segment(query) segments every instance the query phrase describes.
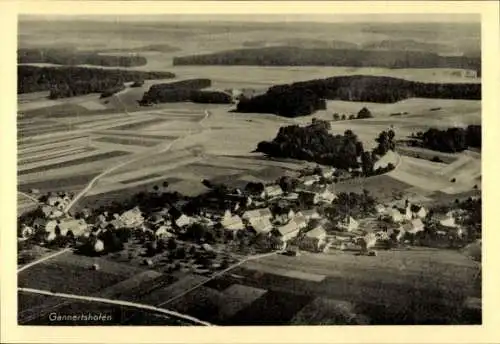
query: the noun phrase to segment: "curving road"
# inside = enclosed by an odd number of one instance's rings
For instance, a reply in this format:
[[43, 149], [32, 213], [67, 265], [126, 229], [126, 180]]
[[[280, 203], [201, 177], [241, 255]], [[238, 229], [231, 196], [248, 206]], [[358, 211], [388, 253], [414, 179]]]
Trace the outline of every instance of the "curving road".
[[[158, 146], [152, 147], [152, 149], [145, 152], [142, 152], [134, 158], [128, 160], [116, 165], [112, 166], [95, 177], [88, 183], [86, 187], [79, 192], [64, 209], [64, 213], [68, 213], [71, 208], [95, 185], [98, 180], [112, 172], [120, 168], [125, 166], [138, 160], [143, 159], [152, 154], [160, 154], [169, 151], [174, 144], [193, 135], [190, 130], [186, 135], [179, 137], [173, 141], [164, 146]], [[197, 123], [202, 127], [202, 132], [211, 129], [204, 126], [204, 121], [211, 115], [210, 111], [204, 110], [205, 116]]]
[[89, 302], [93, 302], [111, 304], [139, 309], [144, 310], [152, 311], [164, 314], [181, 319], [192, 322], [199, 325], [210, 326], [214, 326], [213, 324], [206, 322], [191, 316], [180, 313], [170, 310], [149, 305], [126, 301], [108, 299], [104, 298], [88, 296], [84, 296], [73, 294], [60, 293], [30, 288], [23, 288], [21, 287], [17, 290], [21, 292], [32, 293], [42, 295], [52, 296], [69, 299], [77, 300], [81, 300]]

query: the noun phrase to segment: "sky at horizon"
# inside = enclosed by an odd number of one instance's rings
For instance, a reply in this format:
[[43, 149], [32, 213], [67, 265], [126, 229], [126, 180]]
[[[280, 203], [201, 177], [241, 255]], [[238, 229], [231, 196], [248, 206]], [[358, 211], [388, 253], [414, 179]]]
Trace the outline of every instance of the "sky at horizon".
[[269, 22], [307, 22], [330, 23], [353, 23], [357, 22], [374, 23], [480, 23], [481, 19], [479, 14], [434, 14], [430, 13], [420, 14], [393, 14], [374, 13], [366, 14], [347, 14], [343, 13], [340, 14], [244, 14], [173, 14], [143, 15], [124, 15], [120, 14], [116, 15], [40, 15], [24, 14], [19, 16], [19, 21], [73, 21], [77, 20], [84, 21], [98, 21], [111, 22], [115, 21], [124, 22], [152, 22], [156, 21], [189, 22]]

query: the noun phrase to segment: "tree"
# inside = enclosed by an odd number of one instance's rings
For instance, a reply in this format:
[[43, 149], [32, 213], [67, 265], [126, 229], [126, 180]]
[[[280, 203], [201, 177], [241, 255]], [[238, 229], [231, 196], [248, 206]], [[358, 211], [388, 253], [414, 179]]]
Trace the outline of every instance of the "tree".
[[158, 242], [156, 241], [151, 241], [147, 243], [146, 248], [146, 252], [147, 256], [151, 257], [155, 255], [157, 253], [158, 247]]
[[346, 120], [346, 116], [344, 113], [342, 116], [342, 120], [345, 121]]
[[349, 120], [354, 120], [356, 118], [354, 114], [350, 114], [352, 115], [349, 115]]
[[389, 149], [390, 147], [390, 143], [388, 134], [386, 131], [382, 131], [376, 139], [375, 141], [379, 144], [378, 145], [375, 150], [379, 155], [385, 155]]
[[369, 110], [365, 107], [364, 107], [358, 112], [357, 117], [359, 119], [361, 119], [372, 118], [373, 116]]
[[167, 244], [167, 248], [169, 251], [173, 251], [177, 248], [177, 244], [175, 239], [171, 237], [171, 238], [168, 239]]
[[363, 172], [365, 176], [370, 176], [372, 173], [373, 175], [374, 164], [373, 157], [372, 159], [372, 154], [369, 152], [363, 152], [362, 157], [362, 166]]
[[338, 113], [334, 113], [333, 116], [334, 121], [338, 121], [340, 118], [339, 114]]

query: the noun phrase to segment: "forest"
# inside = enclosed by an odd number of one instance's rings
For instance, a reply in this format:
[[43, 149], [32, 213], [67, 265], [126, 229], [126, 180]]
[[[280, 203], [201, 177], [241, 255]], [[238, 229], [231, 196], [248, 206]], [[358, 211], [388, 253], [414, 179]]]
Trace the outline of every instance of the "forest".
[[147, 60], [145, 57], [136, 55], [123, 55], [119, 56], [115, 55], [102, 55], [94, 51], [81, 51], [71, 48], [24, 48], [18, 50], [18, 63], [48, 63], [62, 65], [90, 65], [112, 67], [127, 67], [142, 66], [147, 64]]
[[236, 112], [251, 113], [270, 113], [285, 117], [293, 117], [310, 115], [318, 110], [322, 110], [326, 109], [326, 101], [320, 97], [312, 90], [305, 87], [285, 87], [281, 89], [271, 88], [265, 94], [256, 96], [251, 98], [241, 98], [237, 105]]
[[130, 71], [115, 69], [109, 69], [78, 67], [39, 67], [23, 65], [18, 65], [18, 85], [17, 83], [18, 94], [43, 91], [50, 91], [50, 98], [54, 99], [94, 93], [101, 93], [119, 86], [126, 82], [132, 82], [150, 79], [161, 79], [174, 78], [175, 74], [168, 72], [152, 72]]
[[190, 79], [176, 82], [158, 84], [152, 85], [148, 91], [144, 93], [143, 97], [139, 102], [140, 105], [146, 105], [169, 102], [187, 102], [189, 101], [197, 103], [219, 103], [228, 104], [233, 102], [232, 96], [226, 93], [218, 91], [204, 91], [200, 89], [206, 88], [211, 86], [211, 79]]
[[173, 61], [173, 65], [248, 65], [271, 66], [324, 66], [357, 67], [406, 68], [455, 68], [476, 70], [479, 76], [481, 72], [481, 59], [477, 57], [455, 56], [442, 56], [435, 53], [415, 51], [391, 50], [345, 49], [319, 48], [304, 48], [285, 46], [264, 47], [223, 51], [210, 54], [175, 57]]
[[286, 117], [292, 117], [309, 115], [318, 110], [325, 109], [326, 105], [325, 99], [334, 100], [386, 103], [394, 103], [409, 98], [417, 97], [422, 98], [469, 99], [481, 100], [481, 84], [444, 84], [416, 82], [390, 77], [355, 75], [326, 78], [273, 86], [264, 94], [249, 98], [244, 98], [240, 100], [235, 111], [245, 113], [270, 113]]
[[482, 132], [482, 125], [470, 125], [465, 128], [455, 127], [444, 130], [440, 130], [432, 127], [425, 132], [419, 132], [413, 136], [415, 138], [409, 143], [414, 146], [418, 146], [442, 152], [460, 152], [469, 148], [469, 147], [481, 149]]
[[372, 151], [365, 151], [362, 143], [354, 132], [350, 130], [346, 130], [343, 135], [333, 135], [329, 133], [331, 127], [328, 121], [313, 119], [312, 124], [305, 126], [293, 125], [281, 127], [273, 141], [262, 141], [258, 143], [256, 151], [277, 158], [289, 158], [314, 162], [325, 165], [329, 165], [344, 170], [361, 168], [362, 175], [369, 176], [385, 173], [394, 168], [393, 164], [374, 170], [375, 162], [389, 151], [395, 149], [395, 133], [392, 129], [387, 131], [382, 131], [376, 139], [377, 145]]

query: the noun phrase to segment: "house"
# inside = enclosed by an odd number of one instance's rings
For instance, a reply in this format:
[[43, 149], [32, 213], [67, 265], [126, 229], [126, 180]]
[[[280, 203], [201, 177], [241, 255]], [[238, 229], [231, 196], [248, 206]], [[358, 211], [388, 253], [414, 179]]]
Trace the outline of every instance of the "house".
[[457, 225], [455, 219], [452, 215], [448, 214], [447, 214], [443, 216], [437, 216], [437, 219], [442, 227], [453, 228], [457, 227]]
[[399, 210], [400, 209], [394, 208], [390, 208], [392, 209], [388, 210], [387, 214], [390, 220], [395, 223], [399, 223], [403, 221], [404, 220], [403, 216]]
[[284, 200], [294, 201], [299, 199], [299, 194], [294, 192], [291, 192], [289, 193], [284, 196], [283, 197]]
[[423, 221], [422, 223], [421, 219], [417, 218], [410, 221], [410, 222], [403, 225], [403, 229], [404, 229], [406, 233], [413, 234], [415, 234], [421, 232], [425, 229], [424, 226]]
[[364, 236], [360, 238], [358, 242], [361, 247], [361, 251], [363, 251], [365, 252], [369, 250], [375, 246], [377, 242], [377, 236], [373, 233], [369, 233]]
[[104, 249], [104, 244], [102, 240], [97, 239], [93, 244], [93, 247], [94, 251], [98, 253], [103, 251]]
[[158, 238], [165, 238], [172, 237], [174, 236], [170, 231], [173, 229], [169, 226], [162, 225], [157, 228], [155, 232], [155, 236]]
[[52, 220], [47, 223], [45, 229], [48, 235], [47, 240], [50, 241], [54, 239], [59, 235], [66, 236], [70, 233], [75, 237], [79, 237], [83, 235], [89, 228], [88, 224], [82, 219], [77, 219], [67, 218], [69, 219], [56, 220]]
[[425, 208], [425, 207], [418, 205], [411, 205], [411, 209], [413, 218], [417, 218], [424, 219], [427, 215], [427, 211]]
[[118, 220], [123, 224], [123, 227], [127, 228], [131, 228], [139, 226], [144, 222], [144, 218], [139, 208], [135, 207], [121, 214], [117, 219]]
[[317, 182], [319, 181], [319, 177], [316, 175], [312, 175], [308, 176], [305, 176], [302, 180], [302, 184], [306, 186], [311, 186]]
[[315, 205], [319, 202], [320, 198], [318, 194], [316, 192], [310, 191], [305, 191], [305, 190], [299, 192], [299, 201], [302, 205], [306, 206], [310, 206]]
[[316, 209], [307, 209], [309, 210], [305, 210], [301, 211], [301, 213], [306, 219], [308, 221], [321, 218], [320, 214], [318, 213]]
[[185, 227], [191, 224], [192, 222], [192, 218], [184, 214], [181, 214], [179, 217], [174, 220], [175, 225], [180, 228]]
[[221, 221], [222, 226], [228, 230], [234, 231], [241, 230], [245, 228], [244, 224], [240, 216], [236, 215], [233, 216], [230, 211], [226, 211]]
[[308, 222], [306, 217], [300, 212], [297, 212], [294, 217], [291, 221], [292, 222], [296, 224], [299, 229], [302, 229], [307, 227]]
[[262, 233], [267, 233], [271, 231], [273, 227], [271, 223], [269, 218], [265, 217], [264, 218], [256, 217], [248, 220], [248, 227], [249, 227], [254, 230], [257, 234]]
[[297, 225], [297, 224], [292, 221], [287, 224], [276, 228], [276, 233], [282, 241], [286, 243], [287, 242], [295, 237], [299, 234], [300, 230], [300, 229]]
[[331, 191], [327, 188], [324, 189], [324, 190], [318, 193], [319, 200], [324, 202], [331, 203], [335, 198], [336, 200], [336, 195]]
[[329, 179], [333, 177], [336, 169], [334, 168], [323, 168], [321, 174], [323, 178], [328, 179]]
[[270, 185], [265, 187], [263, 192], [265, 198], [272, 198], [277, 197], [283, 194], [283, 191], [279, 185]]
[[56, 207], [53, 207], [46, 205], [42, 207], [42, 211], [43, 211], [47, 218], [52, 219], [56, 219], [64, 216], [64, 215], [63, 211]]
[[264, 218], [271, 219], [273, 215], [272, 214], [269, 208], [258, 208], [260, 209], [249, 210], [244, 212], [242, 216], [242, 219], [248, 221], [251, 219], [258, 218]]
[[300, 248], [302, 249], [314, 251], [320, 251], [321, 247], [325, 245], [326, 241], [326, 230], [320, 225], [309, 231], [303, 237], [300, 242]]
[[354, 231], [359, 228], [359, 223], [353, 218], [351, 216], [347, 216], [343, 221], [339, 222], [339, 223], [337, 226], [340, 230], [350, 232]]
[[386, 213], [386, 208], [381, 204], [377, 204], [375, 207], [375, 209], [377, 213], [377, 214], [382, 215]]

